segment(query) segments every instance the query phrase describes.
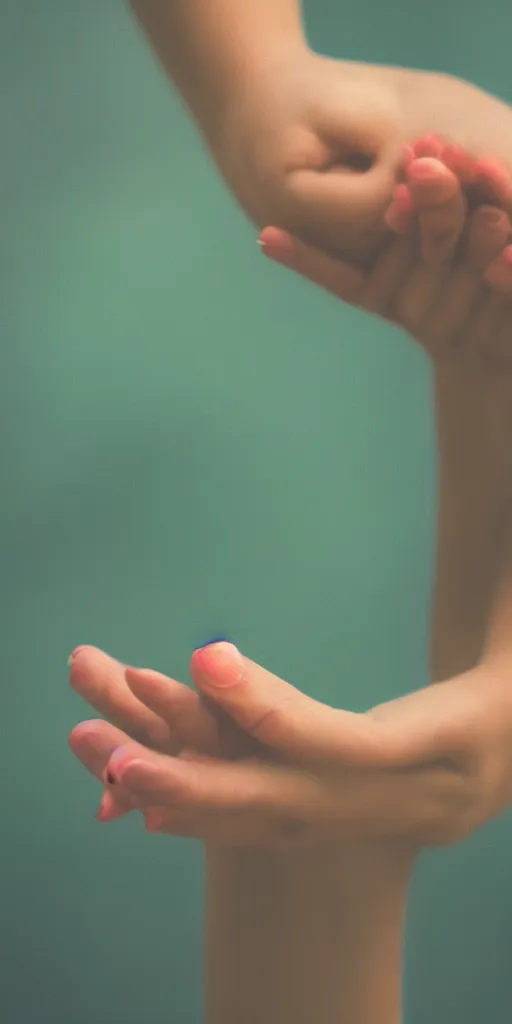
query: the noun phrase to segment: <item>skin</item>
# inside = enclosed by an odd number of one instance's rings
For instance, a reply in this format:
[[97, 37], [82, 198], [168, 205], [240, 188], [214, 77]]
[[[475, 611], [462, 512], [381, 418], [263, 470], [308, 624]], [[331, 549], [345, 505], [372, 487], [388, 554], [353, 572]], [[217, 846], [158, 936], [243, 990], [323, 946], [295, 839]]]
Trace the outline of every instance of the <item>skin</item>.
[[[272, 223], [370, 272], [391, 234], [383, 218], [404, 163], [403, 142], [426, 133], [444, 134], [453, 143], [442, 159], [463, 183], [471, 203], [497, 203], [510, 210], [510, 186], [507, 171], [495, 176], [489, 154], [512, 169], [512, 110], [491, 96], [449, 76], [336, 61], [312, 53], [305, 40], [297, 0], [212, 0], [132, 0], [135, 13], [198, 126], [221, 173], [243, 209], [259, 227]], [[331, 860], [332, 870], [315, 858], [303, 863], [291, 879], [290, 859], [247, 858], [229, 853], [214, 855], [208, 847], [207, 1012], [209, 1024], [245, 1024], [350, 1020], [352, 1024], [395, 1024], [400, 1014], [400, 943], [409, 865], [380, 845], [378, 857], [359, 845], [352, 859], [345, 845]], [[473, 665], [482, 652], [499, 552], [493, 541], [502, 513], [508, 425], [508, 401], [501, 401], [498, 426], [494, 398], [465, 362], [463, 370], [436, 361], [435, 385], [440, 485], [437, 558], [431, 657], [433, 679], [445, 678]], [[286, 891], [291, 915], [286, 927], [274, 895]], [[317, 926], [308, 945], [296, 921], [316, 918]], [[479, 338], [497, 335], [484, 305]], [[475, 157], [470, 181], [463, 146]], [[246, 920], [258, 921], [258, 928], [246, 929]], [[464, 455], [464, 444], [471, 445], [471, 459]], [[335, 932], [326, 926], [335, 916]], [[467, 577], [468, 551], [472, 569]], [[273, 948], [270, 936], [280, 936]]]
[[458, 176], [461, 163], [466, 171], [466, 150], [474, 157], [471, 184], [482, 202], [499, 202], [510, 208], [511, 192], [507, 173], [489, 175], [489, 156], [512, 170], [512, 111], [507, 105], [471, 85], [447, 75], [334, 60], [312, 52], [305, 39], [298, 0], [213, 0], [206, 6], [193, 0], [132, 0], [133, 10], [159, 59], [194, 118], [222, 175], [244, 211], [260, 228], [273, 223], [306, 241], [369, 268], [387, 235], [383, 219], [402, 164], [404, 142], [434, 133], [451, 140], [442, 157]]
[[[204, 691], [205, 675], [196, 669], [199, 657], [213, 657], [214, 647], [194, 657], [191, 673], [200, 691], [230, 716], [221, 716], [189, 689], [156, 673], [127, 670], [90, 649], [76, 653], [72, 663], [71, 682], [95, 707], [124, 726], [122, 733], [103, 723], [86, 723], [71, 734], [72, 749], [96, 775], [115, 777], [117, 792], [107, 789], [98, 815], [105, 821], [135, 806], [144, 810], [147, 826], [154, 831], [184, 831], [208, 839], [220, 833], [228, 844], [255, 843], [259, 825], [241, 825], [243, 815], [238, 814], [236, 835], [225, 830], [234, 810], [241, 811], [246, 791], [266, 803], [261, 834], [269, 843], [269, 817], [275, 819], [274, 799], [296, 816], [304, 818], [304, 808], [315, 805], [319, 814], [317, 839], [350, 834], [402, 835], [417, 844], [448, 841], [465, 834], [508, 803], [508, 789], [499, 783], [500, 798], [484, 785], [474, 766], [486, 764], [485, 744], [478, 739], [487, 712], [491, 719], [485, 737], [506, 764], [506, 743], [497, 742], [499, 702], [490, 712], [489, 693], [500, 690], [496, 682], [483, 689], [481, 669], [374, 710], [367, 716], [349, 715], [308, 702], [306, 715], [317, 709], [323, 728], [303, 751], [306, 761], [321, 759], [328, 749], [327, 713], [331, 713], [332, 736], [337, 735], [343, 718], [347, 743], [326, 766], [329, 780], [337, 765], [344, 792], [349, 777], [353, 779], [360, 819], [354, 820], [354, 807], [344, 807], [336, 788], [328, 787], [329, 800], [323, 805], [310, 777], [283, 771], [283, 758], [291, 754], [286, 738], [275, 748], [280, 767], [265, 762], [271, 743], [241, 719], [234, 705], [225, 703], [225, 690]], [[408, 217], [397, 218], [396, 201], [387, 215], [400, 236], [377, 261], [366, 277], [277, 232], [267, 232], [267, 242], [282, 261], [326, 284], [325, 269], [336, 274], [329, 287], [339, 295], [339, 278], [344, 297], [407, 326], [415, 309], [416, 336], [429, 352], [442, 343], [456, 353], [457, 341], [474, 306], [493, 304], [495, 293], [485, 285], [489, 270], [500, 265], [510, 226], [505, 213], [482, 206], [468, 217], [467, 201], [453, 172], [432, 157], [416, 157], [414, 151], [407, 167]], [[215, 797], [215, 780], [200, 810], [199, 819], [213, 818], [210, 837], [198, 824], [197, 804], [206, 779], [218, 780], [219, 794], [229, 793], [232, 804], [211, 815], [206, 806]], [[143, 756], [144, 748], [129, 743], [131, 735], [166, 753], [151, 756], [152, 786], [140, 780], [149, 767]], [[413, 261], [410, 209], [418, 212], [422, 260]], [[451, 257], [449, 284], [458, 283], [459, 317], [455, 316], [451, 287], [442, 288], [435, 303], [436, 285], [445, 274]], [[186, 793], [192, 808], [183, 808], [175, 790], [194, 772], [199, 790]], [[443, 719], [450, 724], [456, 704], [460, 703], [456, 730], [443, 728]], [[166, 791], [175, 805], [172, 816], [162, 797]], [[453, 256], [466, 228], [461, 257]], [[235, 771], [218, 760], [238, 759]], [[414, 173], [429, 160], [429, 175]], [[161, 757], [180, 754], [170, 767]], [[310, 821], [304, 831], [311, 837], [316, 827]], [[428, 315], [417, 317], [417, 310], [429, 307]], [[437, 195], [432, 183], [437, 175]], [[409, 300], [412, 287], [416, 303]], [[444, 248], [440, 259], [439, 237]], [[485, 339], [492, 346], [494, 334]], [[302, 753], [296, 739], [295, 753]], [[241, 757], [248, 774], [241, 771]], [[158, 791], [158, 772], [163, 780]]]
[[[407, 889], [419, 841], [401, 828], [396, 838], [345, 839], [318, 844], [318, 833], [289, 808], [269, 847], [261, 846], [264, 830], [253, 847], [224, 844], [238, 812], [228, 811], [229, 823], [209, 819], [218, 839], [207, 842], [206, 1013], [210, 1024], [237, 1022], [277, 1024], [310, 1024], [312, 1018], [335, 1024], [342, 1018], [360, 1024], [379, 1019], [380, 1024], [396, 1024], [400, 1018], [402, 946]], [[203, 758], [212, 752], [228, 761], [258, 757], [258, 742], [206, 697], [201, 697], [152, 673], [131, 672], [100, 653], [85, 648], [73, 657], [71, 683], [105, 714], [145, 743], [181, 756], [179, 761], [195, 768], [191, 745], [202, 768], [209, 767]], [[113, 750], [130, 742], [127, 732], [105, 734], [106, 723], [85, 723], [73, 735], [70, 742], [91, 770], [102, 777]], [[105, 821], [136, 806], [135, 795], [117, 782], [107, 786], [99, 816]], [[441, 636], [450, 636], [456, 665], [466, 662], [472, 646], [453, 629], [453, 614], [442, 623]], [[421, 201], [418, 208], [419, 243], [413, 253], [417, 274], [422, 251], [435, 248], [428, 216], [422, 218]], [[150, 830], [169, 828], [169, 806], [141, 806]], [[481, 418], [464, 382], [464, 416], [457, 415], [457, 424], [476, 425], [478, 441]], [[459, 366], [455, 378], [449, 371], [442, 392], [440, 421], [444, 404], [453, 414], [455, 389], [463, 378]], [[356, 787], [368, 785], [367, 767], [357, 778], [349, 771]], [[468, 251], [462, 241], [452, 268], [461, 274], [458, 257]], [[427, 794], [427, 817], [415, 825], [434, 824]], [[472, 286], [479, 291], [482, 275], [471, 270]], [[453, 456], [459, 465], [457, 446], [445, 460], [448, 470]], [[442, 649], [437, 669], [446, 668], [447, 659]], [[376, 280], [373, 293], [389, 295]], [[277, 824], [275, 808], [269, 813], [274, 831]], [[184, 813], [198, 816], [198, 808], [187, 807]], [[467, 276], [467, 257], [462, 258], [463, 276]], [[266, 811], [261, 804], [259, 821], [262, 826]], [[276, 752], [271, 752], [271, 765], [275, 768]], [[358, 819], [357, 828], [367, 829], [362, 819]], [[346, 821], [350, 819], [350, 807], [345, 804]], [[254, 830], [254, 821], [246, 821], [246, 827]], [[175, 828], [177, 811], [171, 810]], [[467, 537], [473, 550], [474, 535]], [[483, 462], [490, 463], [486, 449]], [[459, 473], [456, 491], [461, 492]], [[333, 831], [339, 835], [340, 821]]]

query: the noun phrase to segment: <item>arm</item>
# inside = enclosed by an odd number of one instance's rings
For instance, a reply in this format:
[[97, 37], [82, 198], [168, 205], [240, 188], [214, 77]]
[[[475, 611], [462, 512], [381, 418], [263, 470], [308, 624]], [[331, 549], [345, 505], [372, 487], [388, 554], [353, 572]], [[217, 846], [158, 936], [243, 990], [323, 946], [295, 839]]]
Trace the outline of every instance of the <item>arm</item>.
[[233, 95], [234, 90], [240, 89], [248, 76], [253, 78], [259, 68], [280, 57], [284, 49], [306, 47], [302, 30], [299, 0], [216, 0], [132, 0], [131, 6], [164, 68], [182, 95], [188, 107], [207, 135], [209, 121], [218, 118], [225, 100]]
[[478, 368], [458, 364], [454, 367], [437, 367], [435, 379], [439, 474], [436, 565], [431, 638], [431, 670], [433, 680], [445, 679], [474, 667], [482, 656], [502, 559], [502, 520], [510, 476], [511, 461], [509, 453], [512, 419], [508, 411], [509, 385], [498, 387], [496, 377]]
[[308, 853], [285, 853], [240, 850], [224, 851], [207, 849], [208, 881], [206, 960], [207, 1024], [312, 1024], [340, 1024], [345, 1021], [356, 1024], [399, 1024], [401, 1017], [401, 974], [403, 922], [407, 891], [413, 858], [403, 846], [375, 842], [343, 845]]
[[[355, 1024], [398, 1024], [400, 1015], [401, 943], [403, 914], [411, 861], [389, 854], [374, 843], [351, 852], [342, 848], [299, 856], [207, 848], [207, 932], [206, 936], [207, 1020], [211, 1024], [288, 1024], [338, 1024], [344, 1018]], [[145, 0], [132, 0], [132, 6], [162, 64], [208, 139], [227, 100], [265, 65], [279, 61], [284, 49], [305, 47], [298, 0]]]

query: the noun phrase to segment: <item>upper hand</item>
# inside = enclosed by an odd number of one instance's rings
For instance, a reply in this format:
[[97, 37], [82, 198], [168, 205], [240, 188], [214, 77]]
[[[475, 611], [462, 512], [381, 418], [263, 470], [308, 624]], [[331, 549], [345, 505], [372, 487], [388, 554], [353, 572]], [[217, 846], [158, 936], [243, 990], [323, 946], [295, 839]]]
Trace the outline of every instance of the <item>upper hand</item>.
[[303, 46], [285, 53], [277, 69], [271, 62], [267, 75], [262, 70], [250, 89], [236, 90], [222, 111], [222, 121], [210, 140], [218, 164], [243, 208], [260, 227], [272, 222], [308, 241], [358, 263], [369, 261], [388, 232], [382, 217], [389, 202], [402, 157], [393, 69], [372, 69], [319, 56]]
[[[300, 274], [344, 301], [404, 327], [436, 362], [447, 361], [502, 370], [511, 366], [510, 339], [512, 328], [512, 246], [507, 246], [511, 228], [508, 213], [494, 204], [471, 205], [481, 195], [495, 191], [498, 200], [509, 191], [509, 178], [498, 166], [488, 165], [482, 192], [473, 193], [447, 165], [432, 157], [417, 157], [410, 146], [412, 154], [386, 217], [395, 235], [385, 243], [373, 265], [365, 272], [278, 229], [268, 228], [261, 234], [263, 252], [273, 260]], [[439, 141], [419, 140], [419, 153], [440, 150]], [[476, 173], [469, 157], [461, 152], [458, 157], [459, 165], [465, 157], [467, 176]], [[431, 178], [422, 177], [427, 170]]]

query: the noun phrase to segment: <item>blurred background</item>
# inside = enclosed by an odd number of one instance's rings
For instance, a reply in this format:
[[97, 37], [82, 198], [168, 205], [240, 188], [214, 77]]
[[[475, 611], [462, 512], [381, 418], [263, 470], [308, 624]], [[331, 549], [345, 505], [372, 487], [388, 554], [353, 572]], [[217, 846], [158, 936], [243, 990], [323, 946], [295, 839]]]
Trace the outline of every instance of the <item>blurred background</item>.
[[[427, 367], [420, 353], [398, 333], [346, 308], [264, 261], [255, 242], [255, 233], [226, 193], [196, 134], [121, 2], [102, 0], [0, 0], [1, 195], [0, 268], [2, 475], [1, 528], [3, 777], [0, 1005], [4, 1024], [97, 1024], [110, 1019], [125, 1024], [201, 1024], [202, 865], [200, 848], [190, 842], [148, 838], [136, 818], [104, 828], [94, 822], [99, 788], [71, 758], [66, 734], [87, 710], [67, 687], [67, 656], [77, 644], [92, 643], [129, 662], [148, 664], [186, 680], [190, 650], [216, 633], [227, 633], [248, 654], [318, 698], [359, 710], [425, 682], [426, 620], [434, 508], [434, 457]], [[410, 912], [406, 980], [407, 1023], [414, 1024], [497, 1024], [510, 1018], [512, 921], [510, 822], [492, 825], [462, 847], [426, 856], [417, 875]], [[397, 0], [305, 0], [311, 43], [330, 55], [443, 69], [462, 75], [512, 101], [509, 47], [512, 14], [505, 0], [470, 9], [460, 0], [436, 7]]]

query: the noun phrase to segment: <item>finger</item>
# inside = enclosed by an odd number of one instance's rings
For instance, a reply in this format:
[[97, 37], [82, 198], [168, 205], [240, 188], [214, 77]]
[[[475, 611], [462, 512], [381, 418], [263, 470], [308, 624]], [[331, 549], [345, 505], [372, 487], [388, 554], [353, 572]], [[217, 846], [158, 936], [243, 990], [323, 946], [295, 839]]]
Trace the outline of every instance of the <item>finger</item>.
[[135, 808], [127, 796], [119, 791], [113, 792], [108, 788], [104, 790], [96, 816], [97, 821], [104, 823], [112, 822], [124, 816]]
[[[80, 724], [73, 730], [69, 738], [69, 746], [74, 754], [94, 777], [103, 781], [106, 767], [111, 756], [117, 747], [124, 745], [131, 741], [127, 734], [108, 723], [100, 720], [91, 720]], [[97, 816], [100, 821], [109, 821], [122, 816], [134, 808], [134, 803], [126, 792], [120, 791], [103, 796]]]
[[392, 319], [395, 305], [396, 296], [404, 280], [408, 276], [414, 251], [414, 241], [412, 237], [401, 237], [391, 242], [377, 260], [375, 266], [368, 274], [358, 298], [358, 306], [373, 314]]
[[176, 759], [149, 750], [137, 744], [131, 743], [114, 751], [108, 762], [105, 771], [112, 784], [127, 792], [137, 807], [143, 810], [149, 806], [167, 807], [175, 811], [191, 811], [205, 813], [243, 813], [249, 817], [263, 813], [284, 814], [290, 808], [296, 807], [299, 800], [306, 798], [315, 807], [322, 799], [322, 784], [312, 776], [305, 776], [285, 767], [249, 760], [235, 763], [202, 757], [198, 759]]
[[485, 272], [485, 277], [489, 285], [497, 291], [506, 296], [512, 295], [512, 245], [508, 245], [502, 252], [490, 265]]
[[444, 139], [436, 134], [431, 134], [423, 136], [412, 143], [410, 147], [410, 154], [408, 164], [414, 159], [424, 157], [433, 158], [437, 160], [442, 160], [443, 153], [446, 147], [446, 143]]
[[444, 744], [454, 744], [454, 723], [451, 715], [446, 716], [446, 706], [440, 691], [429, 688], [429, 702], [439, 701], [437, 719], [426, 721], [416, 711], [416, 701], [411, 698], [404, 713], [409, 716], [411, 729], [397, 727], [393, 721], [384, 722], [375, 717], [330, 708], [305, 695], [289, 684], [242, 656], [232, 644], [217, 644], [194, 653], [191, 663], [191, 672], [198, 689], [208, 694], [244, 729], [265, 745], [288, 757], [299, 761], [333, 760], [345, 764], [380, 767], [404, 765], [439, 756]]
[[70, 661], [70, 682], [73, 689], [86, 701], [101, 714], [118, 725], [133, 737], [160, 749], [171, 749], [174, 738], [169, 725], [137, 699], [130, 690], [125, 679], [125, 666], [96, 648], [90, 647], [81, 647], [73, 654]]
[[360, 270], [328, 255], [319, 249], [307, 245], [280, 229], [269, 227], [263, 230], [259, 240], [263, 253], [270, 259], [308, 279], [345, 302], [354, 303], [363, 284], [363, 275]]
[[183, 762], [147, 751], [142, 757], [134, 750], [120, 748], [111, 758], [108, 768], [145, 816], [147, 829], [237, 845], [304, 846], [330, 838], [396, 836], [419, 837], [423, 842], [440, 840], [443, 829], [454, 827], [454, 819], [462, 803], [464, 783], [456, 773], [441, 767], [405, 772], [350, 770], [336, 778], [324, 778], [309, 773], [243, 762], [236, 766], [220, 761]]
[[498, 244], [508, 237], [508, 217], [504, 212], [492, 207], [479, 207], [470, 217], [467, 235], [462, 249], [460, 261], [447, 277], [423, 326], [423, 339], [432, 353], [449, 350], [467, 342], [467, 325], [484, 293], [482, 271], [486, 259], [490, 260]]
[[445, 140], [441, 153], [438, 158], [455, 176], [462, 185], [466, 187], [472, 184], [475, 180], [475, 160], [464, 148], [457, 144]]
[[482, 202], [495, 202], [509, 208], [512, 201], [512, 179], [509, 172], [496, 160], [492, 158], [487, 157], [477, 160], [474, 169], [474, 187], [477, 195]]
[[[315, 245], [328, 247], [343, 258], [353, 259], [357, 250], [363, 259], [375, 245], [379, 246], [385, 236], [383, 216], [395, 183], [398, 160], [390, 159], [384, 124], [373, 118], [371, 126], [362, 116], [354, 117], [352, 126], [347, 126], [344, 118], [342, 146], [340, 148], [339, 115], [337, 111], [335, 126], [325, 126], [324, 138], [329, 139], [331, 152], [326, 151], [326, 158], [336, 151], [340, 152], [340, 160], [323, 167], [317, 166], [300, 167], [288, 171], [285, 207], [280, 210], [286, 224], [303, 224], [306, 239]], [[350, 240], [349, 246], [344, 245], [346, 238]], [[372, 140], [372, 134], [380, 137]], [[344, 230], [340, 238], [340, 226]]]
[[460, 184], [455, 174], [443, 163], [432, 158], [417, 158], [410, 162], [406, 172], [406, 179], [409, 185], [414, 205], [424, 208], [442, 205], [457, 196], [460, 192]]
[[442, 263], [421, 263], [414, 263], [395, 299], [395, 313], [397, 321], [416, 338], [422, 339], [423, 335], [422, 328], [431, 310], [436, 302], [447, 276], [447, 267]]
[[466, 201], [457, 177], [445, 165], [434, 159], [424, 158], [413, 160], [409, 165], [407, 173], [413, 204], [418, 216], [421, 252], [424, 260], [429, 263], [451, 260], [463, 229], [466, 216]]
[[151, 711], [160, 719], [164, 720], [179, 740], [179, 747], [185, 746], [192, 747], [203, 752], [213, 754], [218, 751], [219, 739], [219, 731], [217, 718], [205, 705], [197, 693], [190, 688], [162, 674], [152, 670], [127, 667], [124, 674], [127, 686], [138, 702]]
[[392, 201], [385, 214], [384, 219], [389, 228], [396, 234], [403, 235], [411, 234], [414, 228], [416, 220], [414, 206], [410, 189], [408, 185], [404, 183], [399, 183], [394, 189]]
[[485, 270], [501, 253], [505, 247], [511, 230], [510, 220], [506, 212], [496, 207], [484, 205], [475, 210], [470, 220], [469, 229], [464, 252], [466, 263], [480, 271]]

